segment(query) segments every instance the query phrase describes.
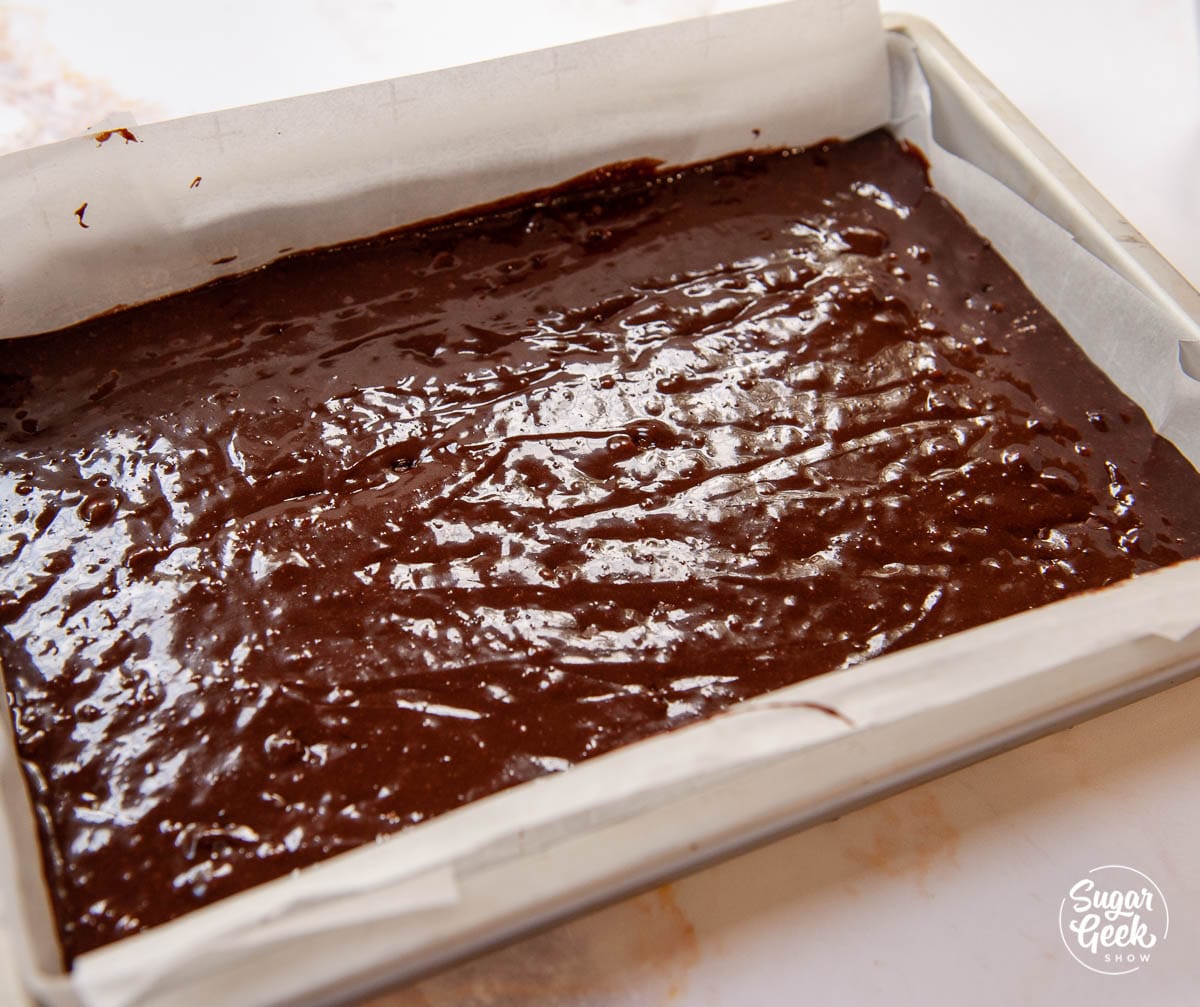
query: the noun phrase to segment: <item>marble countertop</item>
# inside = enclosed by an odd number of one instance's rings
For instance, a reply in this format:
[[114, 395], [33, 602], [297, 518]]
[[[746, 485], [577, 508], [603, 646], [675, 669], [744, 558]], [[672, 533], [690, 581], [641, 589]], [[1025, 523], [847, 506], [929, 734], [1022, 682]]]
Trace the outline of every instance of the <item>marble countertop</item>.
[[[536, 1004], [545, 1007], [833, 1003], [1191, 1004], [1200, 985], [1200, 803], [1200, 681], [1194, 681], [594, 913], [371, 1002], [370, 1007]], [[623, 0], [603, 5], [574, 0], [522, 0], [504, 5], [447, 0], [414, 8], [397, 0], [257, 2], [214, 0], [202, 6], [127, 0], [85, 6], [71, 0], [33, 0], [0, 6], [0, 153], [79, 134], [120, 109], [147, 121], [404, 74], [749, 4], [698, 0]], [[1008, 0], [911, 0], [904, 8], [933, 20], [1196, 286], [1200, 286], [1200, 66], [1199, 7], [1190, 0]], [[1170, 934], [1147, 967], [1127, 976], [1098, 976], [1072, 961], [1059, 935], [1058, 906], [1069, 887], [1092, 867], [1129, 864], [1154, 878], [1171, 908]], [[0, 1004], [20, 1002], [0, 939]]]

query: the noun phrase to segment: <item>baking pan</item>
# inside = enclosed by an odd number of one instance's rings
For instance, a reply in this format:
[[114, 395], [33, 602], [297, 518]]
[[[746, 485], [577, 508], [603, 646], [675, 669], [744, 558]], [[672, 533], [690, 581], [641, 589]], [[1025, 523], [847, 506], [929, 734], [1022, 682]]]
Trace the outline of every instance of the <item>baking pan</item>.
[[[72, 977], [62, 974], [40, 870], [34, 825], [3, 709], [0, 764], [5, 869], [17, 897], [13, 947], [32, 997], [54, 1005], [345, 1003], [647, 887], [1200, 673], [1200, 616], [1192, 611], [1200, 565], [1194, 561], [812, 680], [741, 705], [713, 720], [626, 747], [557, 775], [495, 795], [407, 831], [372, 849], [348, 854], [81, 958]], [[895, 93], [913, 84], [912, 52], [927, 83], [937, 144], [990, 175], [1058, 225], [1102, 264], [1089, 277], [1103, 285], [1109, 269], [1135, 288], [1186, 364], [1200, 340], [1200, 296], [930, 24], [893, 14], [886, 19], [886, 50]], [[768, 38], [778, 19], [812, 19], [814, 4], [799, 3], [601, 40], [609, 53], [653, 51], [669, 32], [673, 41]], [[351, 211], [343, 234], [317, 209], [294, 226], [328, 242], [371, 233]], [[498, 191], [447, 185], [443, 210], [525, 188], [501, 172]], [[230, 237], [223, 218], [186, 220], [205, 256]], [[513, 59], [557, 68], [588, 61], [587, 43]], [[547, 182], [615, 158], [598, 149], [589, 164], [547, 150]], [[238, 269], [269, 260], [273, 252], [244, 240]], [[138, 279], [145, 297], [165, 292], [176, 277], [147, 275]], [[422, 77], [428, 92], [452, 91], [457, 70]], [[674, 140], [662, 149], [676, 162], [704, 155]], [[1046, 278], [1024, 273], [1037, 294], [1056, 307]], [[735, 150], [734, 133], [713, 129], [706, 142]], [[49, 317], [70, 318], [86, 305], [54, 303]], [[205, 120], [228, 131], [237, 114]], [[1177, 426], [1191, 422], [1185, 409], [1166, 418]], [[793, 142], [767, 129], [763, 142]], [[311, 203], [347, 209], [333, 197]]]

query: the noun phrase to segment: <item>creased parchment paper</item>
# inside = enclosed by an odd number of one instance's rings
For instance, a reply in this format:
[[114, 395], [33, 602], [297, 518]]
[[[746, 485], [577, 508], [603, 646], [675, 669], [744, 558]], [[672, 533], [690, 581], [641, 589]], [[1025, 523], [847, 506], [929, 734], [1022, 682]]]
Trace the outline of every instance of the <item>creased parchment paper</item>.
[[703, 19], [443, 71], [134, 128], [135, 143], [116, 132], [103, 141], [82, 138], [0, 157], [0, 211], [8, 254], [0, 258], [0, 338], [51, 330], [120, 304], [136, 303], [277, 259], [281, 250], [330, 245], [559, 181], [612, 161], [649, 155], [679, 164], [758, 144], [810, 143], [832, 135], [856, 135], [887, 118], [883, 48], [875, 0], [804, 0], [791, 4]]
[[[832, 135], [850, 136], [886, 122], [929, 154], [936, 183], [997, 246], [1088, 351], [1194, 461], [1200, 460], [1200, 390], [1177, 364], [1184, 329], [1007, 189], [932, 143], [924, 82], [910, 43], [894, 36], [885, 48], [875, 4], [813, 0], [682, 24], [436, 74], [138, 129], [138, 145], [73, 141], [0, 160], [0, 207], [30, 254], [0, 254], [0, 331], [12, 335], [66, 324], [106, 307], [193, 285], [213, 275], [211, 259], [237, 253], [231, 272], [271, 260], [281, 248], [328, 244], [560, 179], [613, 160], [644, 155], [683, 163], [747, 146], [804, 144]], [[972, 737], [1040, 716], [1100, 689], [1120, 687], [1154, 664], [1179, 657], [1167, 641], [1186, 640], [1200, 654], [1200, 564], [1189, 563], [763, 696], [703, 724], [651, 739], [481, 801], [387, 839], [79, 958], [69, 980], [54, 982], [40, 953], [26, 968], [48, 998], [100, 1007], [223, 1003], [236, 1007], [340, 998], [353, 977], [385, 973], [388, 961], [433, 962], [462, 935], [520, 915], [555, 889], [600, 876], [561, 852], [590, 848], [595, 859], [635, 863], [639, 851], [686, 849], [697, 820], [685, 810], [712, 797], [711, 817], [734, 811], [727, 794], [782, 786], [771, 773], [788, 766], [786, 798], [815, 806], [864, 781], [958, 748]], [[20, 892], [27, 907], [44, 898], [29, 868]], [[0, 740], [0, 771], [15, 769], [10, 734]], [[69, 213], [83, 197], [89, 200], [86, 232]], [[5, 793], [8, 818], [29, 812]], [[55, 283], [40, 280], [53, 261]]]

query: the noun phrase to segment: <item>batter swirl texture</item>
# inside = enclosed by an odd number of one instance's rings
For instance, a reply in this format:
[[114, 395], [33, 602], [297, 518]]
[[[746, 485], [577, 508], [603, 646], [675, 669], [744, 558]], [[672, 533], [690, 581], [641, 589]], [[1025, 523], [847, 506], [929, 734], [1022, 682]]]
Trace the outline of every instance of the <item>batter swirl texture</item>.
[[0, 343], [0, 651], [19, 747], [42, 828], [47, 873], [67, 959], [211, 901], [633, 740], [703, 718], [743, 698], [1200, 554], [1200, 476], [1087, 359], [996, 253], [929, 186], [923, 161], [882, 132], [849, 143], [737, 156], [666, 173], [633, 163], [578, 184], [350, 247], [312, 254], [48, 336]]

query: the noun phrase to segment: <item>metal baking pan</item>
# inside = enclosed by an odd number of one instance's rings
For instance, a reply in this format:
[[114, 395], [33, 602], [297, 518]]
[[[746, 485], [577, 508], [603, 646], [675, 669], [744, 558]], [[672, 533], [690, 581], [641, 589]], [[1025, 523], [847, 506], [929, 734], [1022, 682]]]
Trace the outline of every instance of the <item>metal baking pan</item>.
[[[575, 824], [519, 831], [503, 853], [492, 847], [467, 851], [452, 862], [454, 905], [404, 914], [339, 934], [336, 955], [316, 940], [279, 941], [229, 965], [223, 978], [198, 980], [170, 1003], [211, 1003], [221, 994], [214, 981], [248, 988], [264, 982], [256, 1003], [344, 1004], [690, 871], [1199, 674], [1200, 636], [1187, 622], [1179, 632], [1136, 633], [1137, 613], [1148, 610], [1146, 583], [1117, 585], [1086, 599], [1072, 599], [786, 690], [799, 701], [818, 696], [867, 711], [882, 703], [880, 687], [905, 684], [897, 668], [935, 684], [989, 648], [1024, 640], [1029, 654], [1053, 644], [1070, 620], [1135, 621], [1125, 636], [1082, 650], [1066, 650], [1044, 667], [1030, 657], [1029, 672], [941, 698], [939, 706], [898, 703], [904, 689], [888, 694], [888, 714], [850, 729], [838, 724], [816, 732], [812, 743], [729, 764], [694, 781], [623, 804], [617, 814], [594, 814], [577, 808]], [[1078, 242], [1173, 318], [1183, 341], [1200, 338], [1200, 296], [934, 27], [918, 17], [888, 15], [884, 30], [913, 44], [931, 91], [934, 134], [942, 146], [992, 175], [1074, 236]], [[32, 997], [47, 1004], [80, 1004], [80, 990], [60, 971], [47, 900], [27, 883], [21, 888], [13, 944]], [[561, 775], [476, 803], [520, 808], [521, 792], [568, 795], [573, 781], [597, 781], [650, 751], [669, 754], [700, 735], [742, 742], [736, 715], [625, 748]], [[28, 878], [39, 862], [33, 823], [15, 759], [0, 759], [10, 875]], [[1194, 562], [1143, 580], [1186, 589], [1200, 571]], [[299, 990], [283, 980], [300, 961], [328, 958]], [[445, 819], [466, 824], [471, 810], [445, 815]], [[213, 917], [209, 908], [191, 915]]]

